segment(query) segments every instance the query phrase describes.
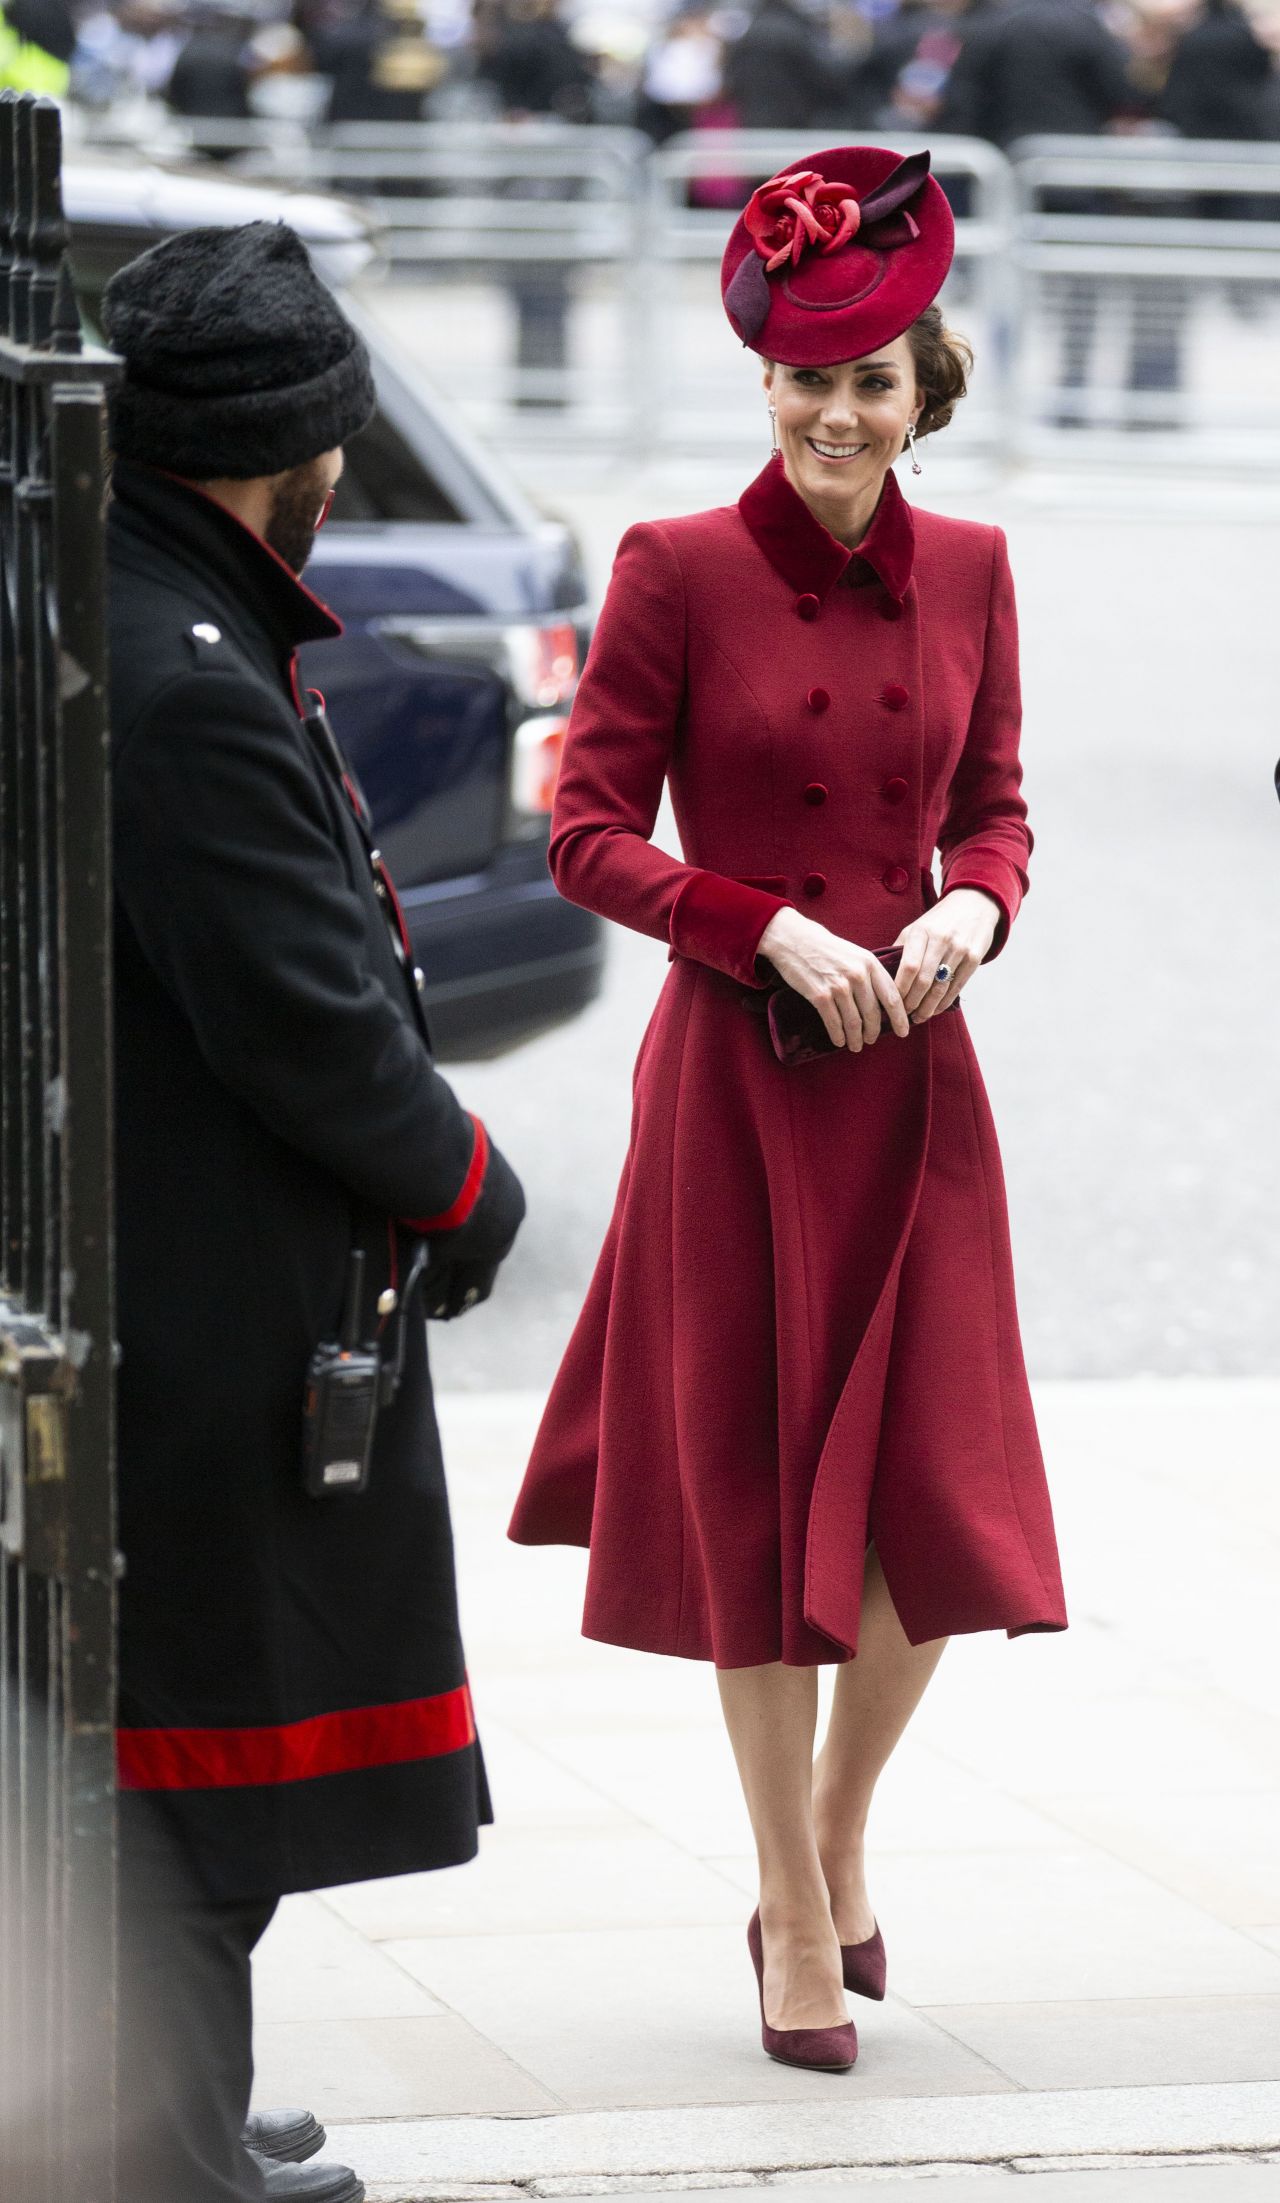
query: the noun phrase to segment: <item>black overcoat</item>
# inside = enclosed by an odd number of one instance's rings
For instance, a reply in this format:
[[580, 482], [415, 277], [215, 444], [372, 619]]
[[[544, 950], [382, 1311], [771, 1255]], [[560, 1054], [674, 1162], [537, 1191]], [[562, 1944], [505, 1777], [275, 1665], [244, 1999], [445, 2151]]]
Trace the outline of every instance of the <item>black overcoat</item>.
[[116, 941], [121, 1647], [119, 1762], [123, 1814], [137, 1841], [175, 1832], [211, 1895], [242, 1898], [455, 1863], [471, 1857], [489, 1805], [459, 1637], [449, 1513], [420, 1310], [406, 1322], [406, 1369], [398, 1400], [380, 1418], [368, 1492], [317, 1501], [304, 1493], [299, 1461], [305, 1374], [313, 1349], [336, 1334], [351, 1246], [366, 1250], [366, 1333], [377, 1328], [376, 1297], [404, 1273], [416, 1238], [398, 1219], [453, 1221], [483, 1165], [484, 1135], [435, 1069], [410, 967], [401, 958], [347, 791], [301, 717], [293, 655], [298, 644], [337, 634], [340, 625], [258, 538], [202, 493], [154, 471], [120, 463], [109, 521]]

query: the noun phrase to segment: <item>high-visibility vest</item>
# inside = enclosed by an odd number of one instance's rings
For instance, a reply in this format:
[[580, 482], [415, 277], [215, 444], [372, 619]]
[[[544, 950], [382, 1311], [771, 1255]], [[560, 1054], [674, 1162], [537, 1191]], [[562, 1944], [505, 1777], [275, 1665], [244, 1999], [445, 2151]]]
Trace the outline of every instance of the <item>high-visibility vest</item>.
[[70, 80], [70, 68], [35, 44], [23, 41], [0, 15], [0, 88], [59, 98], [65, 96]]

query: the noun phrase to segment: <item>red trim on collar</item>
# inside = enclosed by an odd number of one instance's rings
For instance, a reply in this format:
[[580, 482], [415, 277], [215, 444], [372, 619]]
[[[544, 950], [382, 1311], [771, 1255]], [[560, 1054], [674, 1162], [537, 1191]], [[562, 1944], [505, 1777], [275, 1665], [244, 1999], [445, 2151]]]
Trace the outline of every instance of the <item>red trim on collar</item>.
[[118, 1783], [122, 1790], [166, 1791], [275, 1785], [443, 1756], [464, 1749], [477, 1739], [469, 1687], [465, 1684], [432, 1697], [328, 1713], [287, 1724], [235, 1728], [119, 1729], [116, 1737]]
[[201, 484], [163, 468], [152, 467], [150, 471], [176, 484], [213, 507], [240, 528], [250, 541], [269, 557], [300, 593], [332, 624], [335, 636], [345, 632], [344, 624], [338, 615], [303, 582], [300, 577], [279, 555], [269, 543], [220, 500], [212, 496]]
[[770, 564], [794, 590], [824, 597], [855, 559], [866, 562], [895, 601], [902, 602], [911, 578], [915, 537], [913, 514], [892, 470], [888, 470], [872, 522], [857, 549], [852, 551], [832, 536], [790, 481], [781, 459], [771, 458], [739, 500], [738, 509], [752, 537]]

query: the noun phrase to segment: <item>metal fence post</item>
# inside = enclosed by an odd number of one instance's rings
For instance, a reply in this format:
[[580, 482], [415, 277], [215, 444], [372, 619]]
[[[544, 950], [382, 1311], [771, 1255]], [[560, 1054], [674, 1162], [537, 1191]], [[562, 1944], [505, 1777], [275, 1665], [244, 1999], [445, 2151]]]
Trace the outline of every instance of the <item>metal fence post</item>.
[[49, 101], [0, 93], [0, 1953], [0, 2135], [5, 2203], [110, 2203], [114, 2192], [114, 1436], [107, 705], [104, 583], [105, 393], [115, 363], [83, 348], [65, 254], [58, 109]]

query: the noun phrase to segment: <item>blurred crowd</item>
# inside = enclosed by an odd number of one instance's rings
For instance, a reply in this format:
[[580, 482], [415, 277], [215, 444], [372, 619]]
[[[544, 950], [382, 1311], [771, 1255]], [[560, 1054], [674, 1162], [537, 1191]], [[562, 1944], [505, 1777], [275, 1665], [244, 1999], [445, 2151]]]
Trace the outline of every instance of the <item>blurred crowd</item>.
[[683, 130], [743, 127], [848, 135], [927, 131], [972, 134], [1004, 147], [1027, 133], [1161, 130], [1214, 139], [1280, 139], [1280, 0], [795, 0], [757, 0], [747, 5], [663, 5], [661, 0], [224, 0], [128, 0], [113, 8], [88, 0], [0, 0], [0, 80], [101, 106], [140, 95], [165, 101], [175, 113], [195, 117], [289, 116], [309, 123], [536, 116], [639, 127], [658, 143]]

